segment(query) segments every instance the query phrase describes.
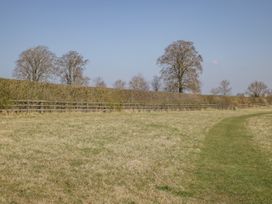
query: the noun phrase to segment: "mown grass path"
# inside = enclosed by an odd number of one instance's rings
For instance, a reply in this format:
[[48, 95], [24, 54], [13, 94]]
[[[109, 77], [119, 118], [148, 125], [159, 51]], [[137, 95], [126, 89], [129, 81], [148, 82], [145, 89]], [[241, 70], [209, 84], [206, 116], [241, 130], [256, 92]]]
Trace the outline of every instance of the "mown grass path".
[[269, 113], [261, 113], [242, 116], [229, 118], [223, 120], [212, 128], [209, 132], [204, 142], [204, 146], [201, 153], [200, 159], [194, 174], [193, 184], [190, 187], [194, 196], [199, 202], [210, 203], [272, 203], [272, 170], [271, 165], [269, 165], [268, 159], [254, 142], [251, 134], [246, 127], [246, 120], [251, 117], [257, 117], [266, 114], [272, 114], [271, 112]]

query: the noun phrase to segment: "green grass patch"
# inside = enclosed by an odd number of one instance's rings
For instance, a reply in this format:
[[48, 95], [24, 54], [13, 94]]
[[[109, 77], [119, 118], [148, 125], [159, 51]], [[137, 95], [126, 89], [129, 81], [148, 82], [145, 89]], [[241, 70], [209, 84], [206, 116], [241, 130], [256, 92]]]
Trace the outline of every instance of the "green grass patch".
[[198, 162], [191, 188], [194, 193], [194, 197], [209, 203], [227, 202], [228, 203], [272, 203], [272, 169], [269, 163], [269, 158], [258, 148], [254, 142], [252, 134], [248, 130], [246, 126], [246, 121], [248, 118], [261, 116], [264, 114], [253, 114], [225, 119], [213, 127], [208, 133], [201, 152], [201, 156]]

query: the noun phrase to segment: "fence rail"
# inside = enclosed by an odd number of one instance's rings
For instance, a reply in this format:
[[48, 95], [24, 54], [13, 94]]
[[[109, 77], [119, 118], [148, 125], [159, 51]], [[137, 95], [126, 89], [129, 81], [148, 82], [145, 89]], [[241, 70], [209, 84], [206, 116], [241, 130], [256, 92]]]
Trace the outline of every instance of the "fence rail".
[[91, 102], [57, 101], [34, 100], [11, 100], [4, 108], [0, 109], [0, 111], [15, 112], [67, 112], [71, 111], [86, 112], [96, 112], [100, 111], [104, 112], [113, 111], [127, 110], [136, 111], [172, 111], [193, 110], [210, 109], [208, 108], [215, 109], [227, 109], [242, 108], [246, 108], [256, 106], [264, 106], [264, 104], [246, 104], [235, 106], [227, 104], [155, 104], [133, 103], [119, 103], [97, 102]]

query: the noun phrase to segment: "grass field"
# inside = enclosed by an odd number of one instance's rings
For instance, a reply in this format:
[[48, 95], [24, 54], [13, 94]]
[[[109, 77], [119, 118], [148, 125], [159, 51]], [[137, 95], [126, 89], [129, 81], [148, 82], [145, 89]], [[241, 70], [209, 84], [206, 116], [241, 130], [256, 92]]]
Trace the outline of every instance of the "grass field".
[[[261, 148], [263, 151], [271, 156], [272, 154], [272, 114], [268, 114], [270, 115], [264, 115], [260, 117], [254, 117], [249, 119], [248, 122], [248, 126], [250, 129], [254, 137], [253, 137], [256, 143], [257, 144], [261, 146]], [[272, 166], [272, 156], [270, 159], [271, 164]]]
[[212, 203], [272, 203], [271, 176], [272, 169], [269, 160], [271, 161], [271, 125], [271, 114], [259, 115], [254, 113], [270, 111], [265, 109], [259, 110], [249, 110], [223, 111], [212, 110], [185, 112], [131, 113], [122, 112], [118, 113], [67, 113], [0, 115], [0, 203]]

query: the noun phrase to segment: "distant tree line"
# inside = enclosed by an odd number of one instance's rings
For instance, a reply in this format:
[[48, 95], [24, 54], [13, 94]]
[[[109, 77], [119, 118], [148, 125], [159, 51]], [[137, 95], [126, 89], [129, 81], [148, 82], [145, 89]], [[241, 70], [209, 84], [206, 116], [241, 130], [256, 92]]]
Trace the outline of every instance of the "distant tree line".
[[[197, 51], [192, 42], [188, 41], [178, 40], [166, 47], [163, 55], [158, 58], [157, 63], [161, 68], [160, 75], [155, 75], [150, 83], [147, 81], [142, 74], [138, 74], [132, 77], [128, 83], [120, 79], [116, 80], [113, 85], [113, 88], [120, 89], [129, 89], [147, 91], [151, 90], [156, 91], [163, 91], [184, 93], [184, 92], [197, 94], [201, 93], [201, 83], [199, 79], [203, 69], [202, 66], [203, 60], [201, 56]], [[16, 62], [16, 66], [13, 74], [17, 79], [21, 79], [40, 82], [47, 82], [53, 80], [69, 85], [87, 86], [91, 82], [93, 86], [102, 88], [108, 87], [105, 82], [101, 77], [94, 78], [92, 81], [84, 73], [88, 60], [84, 58], [81, 54], [75, 51], [69, 51], [60, 57], [58, 57], [45, 46], [37, 46], [23, 51]], [[248, 95], [256, 97], [271, 95], [271, 90], [268, 89], [267, 85], [259, 81], [255, 81], [249, 85], [246, 93], [241, 95]], [[232, 89], [228, 80], [224, 80], [220, 82], [219, 86], [211, 90], [212, 95], [221, 95], [225, 96], [230, 95]]]
[[[264, 82], [260, 81], [255, 81], [249, 84], [247, 90], [246, 89], [245, 93], [238, 93], [237, 96], [247, 96], [258, 97], [271, 96], [272, 94], [272, 90], [268, 88], [268, 87]], [[210, 92], [214, 95], [221, 95], [226, 96], [231, 95], [231, 91], [232, 89], [228, 80], [222, 80], [217, 88], [213, 88]]]

